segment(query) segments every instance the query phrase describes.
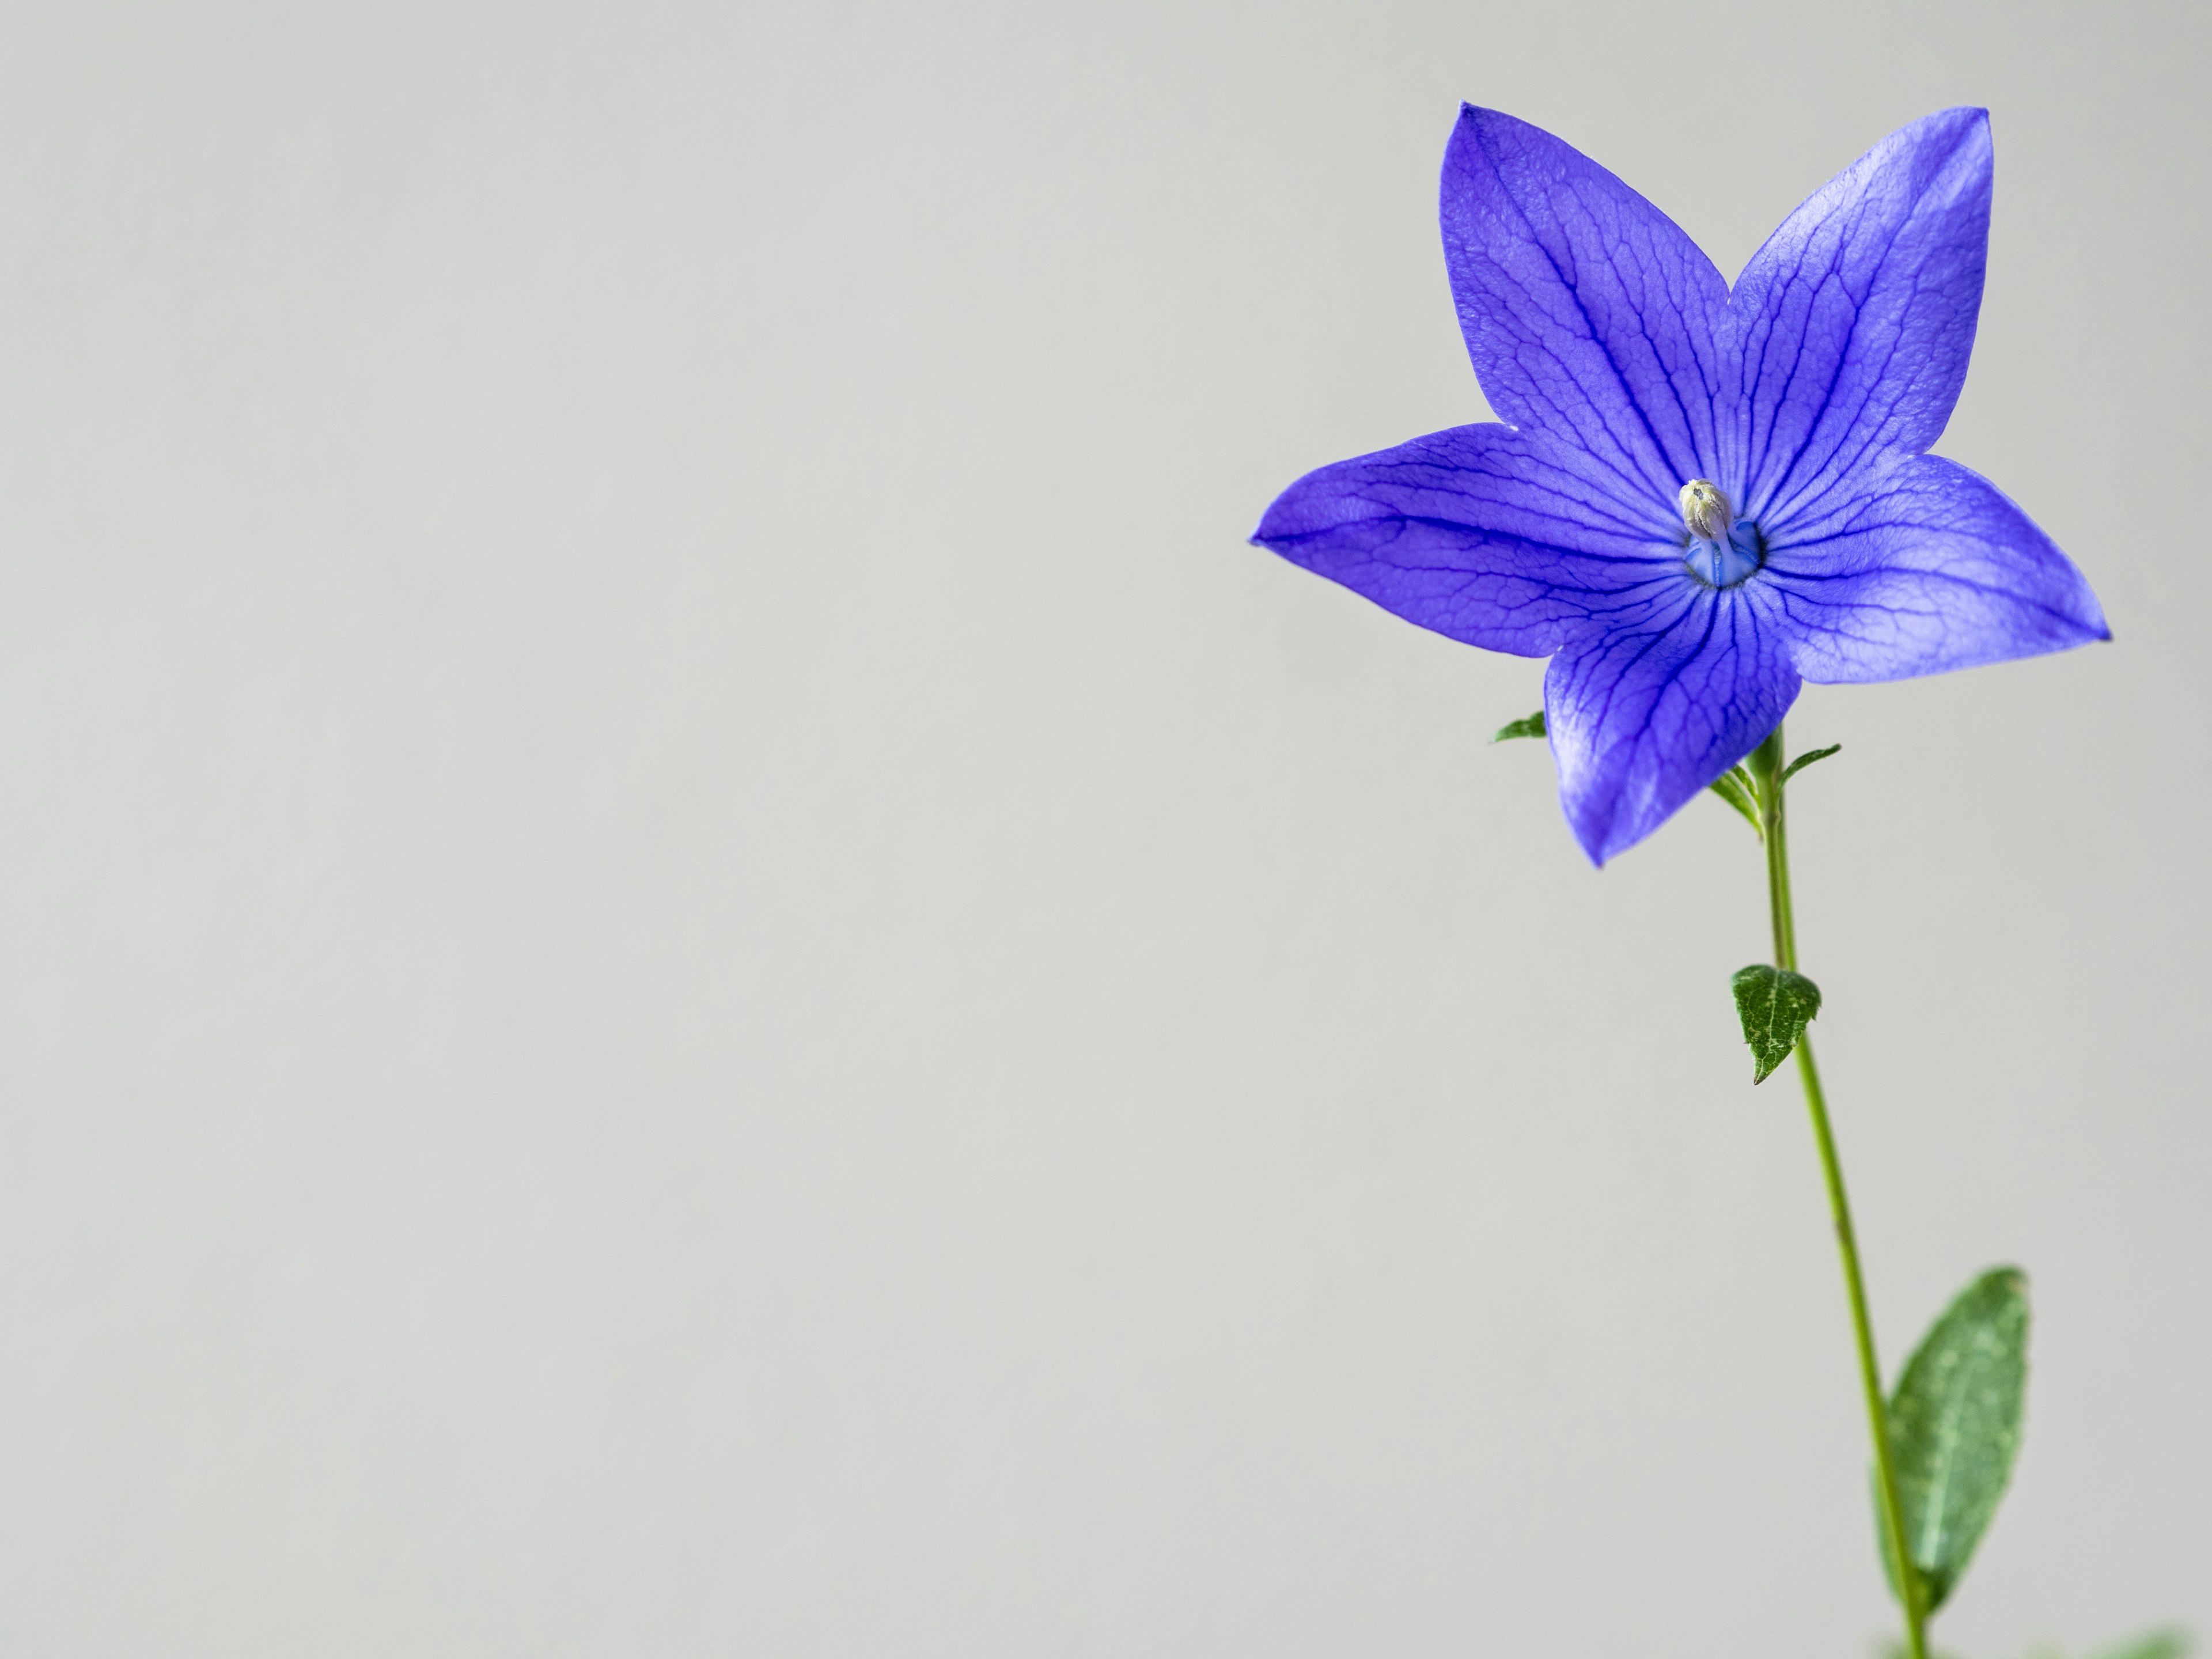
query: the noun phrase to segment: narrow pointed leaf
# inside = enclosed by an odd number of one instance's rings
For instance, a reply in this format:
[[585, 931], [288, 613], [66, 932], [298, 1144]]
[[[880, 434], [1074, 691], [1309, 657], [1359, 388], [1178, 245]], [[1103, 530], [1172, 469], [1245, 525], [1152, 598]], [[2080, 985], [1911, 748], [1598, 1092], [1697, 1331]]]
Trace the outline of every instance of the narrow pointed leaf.
[[1712, 792], [1741, 813], [1763, 841], [1763, 828], [1748, 775], [1739, 766], [1724, 774], [1710, 786]]
[[1547, 726], [1545, 713], [1540, 710], [1526, 717], [1510, 722], [1498, 729], [1491, 740], [1493, 744], [1510, 739], [1528, 738], [1544, 738], [1547, 736]]
[[1781, 781], [1785, 784], [1796, 773], [1814, 763], [1830, 757], [1838, 752], [1842, 745], [1838, 744], [1826, 748], [1807, 752], [1800, 756], [1788, 765], [1782, 774]]
[[1821, 995], [1815, 984], [1804, 975], [1765, 964], [1753, 964], [1732, 975], [1731, 987], [1747, 1042], [1753, 1053], [1755, 1066], [1754, 1084], [1763, 1082], [1791, 1053], [1820, 1007]]
[[[2001, 1267], [1984, 1273], [1960, 1293], [1929, 1331], [1905, 1366], [1889, 1403], [1889, 1423], [1906, 1536], [1906, 1554], [1923, 1578], [1930, 1613], [1944, 1603], [1963, 1574], [2006, 1489], [2019, 1443], [2026, 1378], [2028, 1312], [2025, 1276], [2016, 1268]], [[1875, 1510], [1886, 1571], [1891, 1557], [1879, 1503]]]

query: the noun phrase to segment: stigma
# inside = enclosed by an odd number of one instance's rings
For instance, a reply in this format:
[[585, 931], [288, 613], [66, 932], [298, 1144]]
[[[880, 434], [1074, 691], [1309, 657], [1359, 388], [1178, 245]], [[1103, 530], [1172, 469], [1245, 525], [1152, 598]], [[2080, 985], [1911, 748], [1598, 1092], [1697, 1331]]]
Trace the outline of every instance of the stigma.
[[1704, 540], [1723, 541], [1735, 521], [1733, 509], [1725, 495], [1711, 482], [1700, 478], [1686, 483], [1678, 495], [1679, 507], [1692, 538]]
[[1757, 571], [1764, 562], [1764, 544], [1756, 527], [1747, 520], [1738, 520], [1726, 495], [1711, 482], [1699, 478], [1686, 483], [1679, 493], [1678, 503], [1688, 536], [1684, 561], [1692, 574], [1717, 589], [1738, 584]]

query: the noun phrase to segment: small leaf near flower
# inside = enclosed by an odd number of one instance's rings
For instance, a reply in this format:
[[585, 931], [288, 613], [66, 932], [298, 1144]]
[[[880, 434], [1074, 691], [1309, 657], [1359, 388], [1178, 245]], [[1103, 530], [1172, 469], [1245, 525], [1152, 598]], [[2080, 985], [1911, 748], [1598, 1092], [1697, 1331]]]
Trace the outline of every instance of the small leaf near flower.
[[1753, 1052], [1755, 1066], [1754, 1085], [1763, 1081], [1787, 1059], [1820, 1008], [1821, 994], [1815, 983], [1800, 974], [1761, 963], [1746, 967], [1732, 975], [1731, 985], [1746, 1039]]
[[1526, 717], [1510, 722], [1498, 729], [1491, 740], [1493, 744], [1509, 739], [1528, 738], [1546, 738], [1547, 734], [1547, 719], [1543, 711], [1540, 710]]
[[1711, 790], [1741, 814], [1764, 842], [1764, 833], [1756, 799], [1755, 788], [1747, 773], [1740, 764], [1724, 774], [1710, 786]]
[[[2020, 1439], [2029, 1316], [2025, 1277], [2017, 1268], [2001, 1267], [1984, 1273], [1962, 1291], [1929, 1331], [1905, 1367], [1888, 1404], [1888, 1419], [1909, 1559], [1923, 1582], [1929, 1613], [1942, 1606], [1962, 1575], [2008, 1484]], [[1891, 1571], [1886, 1522], [1878, 1501], [1875, 1512], [1886, 1571]], [[2168, 1650], [2146, 1644], [2151, 1654]]]
[[1830, 757], [1838, 752], [1842, 745], [1838, 744], [1826, 748], [1814, 750], [1802, 755], [1788, 765], [1782, 774], [1781, 781], [1784, 783], [1797, 772], [1814, 763]]

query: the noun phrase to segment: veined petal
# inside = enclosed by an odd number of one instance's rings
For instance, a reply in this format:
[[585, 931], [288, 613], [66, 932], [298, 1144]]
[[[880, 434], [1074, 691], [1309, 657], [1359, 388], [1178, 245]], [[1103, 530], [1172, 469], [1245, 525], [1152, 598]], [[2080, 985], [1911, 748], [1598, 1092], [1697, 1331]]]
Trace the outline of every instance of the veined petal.
[[1960, 107], [1938, 112], [1893, 133], [1799, 207], [1755, 254], [1736, 283], [1728, 309], [1747, 428], [1745, 510], [1771, 533], [1857, 474], [1923, 452], [1942, 431], [1966, 374], [1983, 287], [1993, 164], [1986, 112]]
[[1756, 583], [1774, 593], [1790, 656], [1804, 678], [1819, 684], [1885, 681], [2051, 652], [2111, 636], [2098, 601], [2077, 568], [2023, 512], [1982, 477], [1948, 459], [1927, 455], [1907, 462], [1832, 514], [1814, 535], [1797, 539], [1778, 536]]
[[1637, 843], [1756, 746], [1786, 714], [1801, 685], [1773, 627], [1772, 600], [1754, 581], [1718, 591], [1686, 580], [1668, 605], [1644, 617], [1620, 617], [1614, 626], [1593, 630], [1554, 657], [1547, 673], [1545, 701], [1551, 744], [1559, 772], [1562, 805], [1571, 828], [1592, 861], [1600, 864]]
[[1682, 483], [1723, 472], [1715, 410], [1723, 374], [1717, 339], [1727, 303], [1727, 284], [1708, 258], [1672, 221], [1619, 179], [1552, 135], [1508, 115], [1465, 106], [1444, 158], [1440, 210], [1447, 264], [1468, 352], [1488, 401], [1504, 421], [1582, 447], [1631, 489], [1653, 494], [1670, 506]]
[[1411, 621], [1466, 643], [1531, 657], [1548, 654], [1600, 617], [1646, 613], [1662, 595], [1692, 583], [1682, 563], [1680, 533], [1663, 507], [1645, 499], [1620, 500], [1617, 481], [1583, 454], [1539, 434], [1489, 423], [1452, 428], [1316, 471], [1297, 482], [1270, 507], [1252, 540]]

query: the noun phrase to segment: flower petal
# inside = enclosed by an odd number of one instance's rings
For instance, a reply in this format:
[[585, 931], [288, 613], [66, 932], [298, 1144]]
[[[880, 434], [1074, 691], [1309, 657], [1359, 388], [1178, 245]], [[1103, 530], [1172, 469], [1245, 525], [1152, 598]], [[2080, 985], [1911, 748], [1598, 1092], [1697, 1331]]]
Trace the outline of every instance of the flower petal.
[[1547, 673], [1545, 702], [1551, 742], [1559, 774], [1562, 805], [1571, 827], [1594, 863], [1601, 863], [1637, 843], [1756, 746], [1786, 714], [1801, 685], [1774, 629], [1773, 600], [1753, 581], [1717, 591], [1687, 579], [1667, 605], [1644, 617], [1620, 617], [1617, 626], [1595, 630], [1554, 657]]
[[1682, 230], [1615, 176], [1548, 133], [1504, 114], [1465, 106], [1444, 157], [1440, 211], [1447, 263], [1468, 352], [1488, 401], [1503, 420], [1581, 447], [1626, 484], [1671, 504], [1682, 483], [1721, 470], [1714, 402], [1723, 376], [1717, 340], [1728, 301], [1725, 280]]
[[1938, 112], [1891, 134], [1797, 209], [1754, 255], [1738, 280], [1729, 302], [1729, 324], [1738, 345], [1741, 400], [1748, 423], [1743, 498], [1747, 514], [1771, 532], [1815, 504], [1856, 470], [1885, 467], [1928, 447], [1946, 425], [1966, 375], [1982, 294], [1991, 188], [1991, 149], [1986, 112], [1959, 107]]
[[1648, 606], [1688, 580], [1668, 514], [1649, 501], [1620, 501], [1616, 481], [1580, 453], [1537, 434], [1490, 422], [1452, 428], [1314, 471], [1293, 484], [1269, 507], [1253, 540], [1420, 625], [1470, 644], [1527, 656], [1547, 655], [1599, 617]]
[[2097, 599], [2077, 568], [2025, 514], [1984, 478], [1953, 462], [1930, 455], [1908, 461], [1856, 500], [1839, 507], [1809, 538], [1778, 538], [1756, 581], [1776, 595], [1790, 658], [1806, 679], [1817, 683], [1887, 681], [2064, 649], [2111, 636]]

